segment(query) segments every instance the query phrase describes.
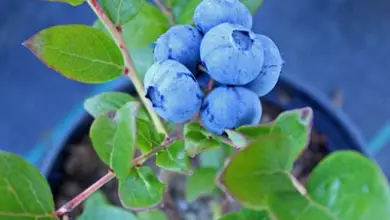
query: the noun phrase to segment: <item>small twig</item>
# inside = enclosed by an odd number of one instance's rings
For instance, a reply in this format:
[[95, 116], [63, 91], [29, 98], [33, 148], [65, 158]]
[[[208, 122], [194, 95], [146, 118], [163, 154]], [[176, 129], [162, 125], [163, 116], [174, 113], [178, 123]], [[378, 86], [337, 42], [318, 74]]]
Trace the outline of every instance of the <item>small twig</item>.
[[168, 147], [173, 141], [178, 140], [174, 138], [170, 138], [163, 142], [160, 146], [153, 147], [151, 151], [142, 155], [141, 155], [133, 160], [133, 165], [137, 167], [139, 167], [144, 163], [150, 158], [156, 154], [157, 153], [164, 149], [168, 148]]
[[[57, 217], [59, 217], [70, 212], [76, 207], [89, 197], [91, 195], [98, 190], [104, 185], [114, 178], [115, 176], [114, 172], [110, 169], [108, 173], [88, 188], [74, 198], [70, 201], [57, 210], [54, 215]], [[141, 165], [157, 153], [163, 149], [168, 147], [173, 141], [178, 140], [173, 138], [168, 138], [167, 140], [163, 142], [160, 146], [155, 147], [149, 152], [142, 155], [141, 155], [133, 160], [133, 165], [137, 167], [143, 166]]]
[[149, 113], [156, 128], [158, 132], [163, 133], [168, 138], [168, 133], [158, 115], [154, 111], [151, 105], [144, 95], [145, 92], [141, 81], [136, 74], [135, 66], [130, 54], [126, 46], [126, 44], [122, 34], [122, 30], [120, 26], [115, 26], [105, 13], [101, 6], [99, 5], [98, 0], [87, 0], [88, 3], [102, 23], [103, 23], [107, 30], [109, 31], [117, 45], [119, 47], [124, 59], [124, 74], [129, 77], [133, 84], [142, 102], [146, 108]]
[[88, 188], [71, 200], [64, 205], [55, 212], [55, 217], [59, 217], [70, 212], [76, 207], [80, 204], [91, 195], [98, 190], [107, 183], [112, 180], [115, 176], [113, 172], [108, 172], [108, 173]]
[[161, 11], [167, 18], [171, 26], [175, 25], [176, 24], [171, 8], [165, 6], [161, 1], [162, 0], [154, 0], [154, 1]]

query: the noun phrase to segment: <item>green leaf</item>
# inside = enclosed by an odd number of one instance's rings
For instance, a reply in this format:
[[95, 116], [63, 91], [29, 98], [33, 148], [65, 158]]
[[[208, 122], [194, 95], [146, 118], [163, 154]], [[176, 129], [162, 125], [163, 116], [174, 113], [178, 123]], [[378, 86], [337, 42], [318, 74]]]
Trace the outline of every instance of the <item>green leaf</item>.
[[127, 103], [132, 101], [136, 101], [137, 100], [130, 95], [125, 93], [119, 92], [105, 92], [92, 97], [87, 99], [84, 103], [84, 107], [89, 114], [96, 118], [100, 115], [109, 113], [110, 112], [119, 110], [119, 109]]
[[97, 205], [99, 206], [92, 207], [85, 210], [81, 216], [76, 219], [79, 220], [120, 220], [124, 219], [129, 220], [137, 220], [133, 213], [121, 208], [109, 205]]
[[227, 215], [223, 216], [217, 220], [247, 220], [239, 213], [228, 213]]
[[220, 182], [219, 186], [239, 201], [246, 207], [251, 208], [256, 210], [266, 208], [267, 202], [267, 198], [272, 194], [279, 191], [294, 192], [296, 191], [288, 171], [289, 167], [288, 160], [290, 156], [292, 148], [290, 139], [281, 135], [273, 135], [269, 134], [261, 137], [236, 154], [227, 165], [219, 177]]
[[271, 218], [267, 212], [268, 211], [257, 211], [249, 209], [244, 208], [240, 211], [241, 215], [242, 216], [243, 216], [245, 220], [270, 220]]
[[240, 210], [240, 212], [232, 213], [230, 213], [218, 219], [221, 220], [271, 220], [271, 218], [267, 212], [265, 211], [256, 211], [243, 208], [245, 209]]
[[297, 219], [304, 220], [334, 220], [338, 219], [322, 206], [312, 201], [308, 198], [303, 196], [297, 192], [280, 192], [272, 195], [269, 199], [269, 209], [272, 214], [274, 218], [272, 219], [285, 220]]
[[153, 171], [150, 167], [143, 167], [139, 168], [133, 168], [130, 172], [126, 180], [119, 181], [119, 196], [121, 200], [123, 206], [129, 209], [134, 210], [141, 210], [158, 206], [162, 200], [165, 185], [159, 181]]
[[153, 46], [151, 45], [146, 45], [148, 46], [138, 47], [134, 47], [129, 49], [136, 68], [137, 76], [141, 79], [143, 80], [146, 73], [150, 66], [154, 64], [153, 51]]
[[307, 183], [307, 190], [312, 200], [327, 207], [338, 219], [347, 220], [353, 220], [357, 219], [361, 220], [388, 219], [390, 216], [390, 192], [388, 182], [377, 165], [373, 162], [356, 152], [348, 151], [340, 151], [327, 156], [313, 171]]
[[137, 15], [143, 6], [146, 2], [146, 0], [101, 0], [101, 4], [104, 10], [112, 22], [116, 25], [122, 25], [131, 20]]
[[0, 151], [0, 220], [47, 220], [58, 219], [53, 216], [54, 212], [54, 203], [50, 188], [47, 182], [37, 169], [17, 155], [2, 151]]
[[256, 12], [256, 11], [262, 4], [264, 0], [241, 0], [242, 3], [246, 5], [251, 12], [252, 14]]
[[77, 6], [82, 4], [86, 1], [84, 0], [49, 0], [47, 1], [54, 2], [60, 2], [67, 3], [73, 6]]
[[177, 16], [176, 20], [178, 24], [192, 24], [193, 22], [193, 17], [195, 9], [199, 4], [202, 0], [189, 0], [183, 5], [179, 5], [175, 8], [174, 6], [174, 14], [178, 15]]
[[292, 149], [289, 159], [288, 157], [289, 170], [291, 170], [295, 161], [308, 144], [310, 132], [311, 132], [311, 126], [313, 118], [313, 112], [311, 108], [302, 108], [283, 112], [279, 115], [273, 123], [264, 125], [248, 126], [243, 126], [235, 130], [242, 134], [246, 137], [251, 141], [255, 140], [259, 137], [269, 134], [273, 134], [282, 135], [291, 139], [291, 145]]
[[43, 30], [29, 39], [23, 44], [28, 48], [49, 67], [54, 69], [69, 78], [80, 82], [89, 83], [101, 83], [109, 81], [121, 76], [123, 68], [123, 58], [120, 51], [115, 42], [102, 32], [94, 28], [83, 25], [63, 25], [56, 26]]
[[168, 220], [167, 216], [160, 210], [158, 209], [155, 209], [151, 210], [140, 212], [137, 213], [138, 219], [139, 220]]
[[224, 148], [229, 146], [222, 146], [217, 148], [211, 149], [201, 153], [199, 156], [200, 164], [201, 167], [207, 167], [219, 169], [222, 168], [226, 158], [227, 158], [227, 155]]
[[130, 102], [119, 110], [116, 116], [117, 127], [113, 141], [113, 148], [111, 154], [110, 163], [110, 167], [114, 170], [116, 177], [120, 180], [124, 180], [128, 177], [129, 170], [132, 166], [132, 162], [134, 155], [135, 151], [136, 135], [136, 117], [139, 106], [139, 102]]
[[271, 133], [272, 125], [273, 124], [260, 124], [262, 125], [250, 126], [248, 125], [242, 126], [236, 129], [236, 132], [238, 132], [244, 135], [244, 136], [250, 140], [253, 140], [257, 139], [257, 138]]
[[182, 140], [178, 140], [176, 141], [175, 141], [171, 144], [165, 149], [157, 153], [156, 164], [159, 167], [168, 171], [176, 172], [191, 175], [192, 173], [190, 161], [185, 151], [184, 141]]
[[[169, 23], [165, 24], [165, 19], [161, 25], [161, 22], [153, 24], [154, 26], [158, 26], [158, 28], [154, 30], [148, 29], [146, 30], [146, 27], [137, 27], [145, 30], [143, 30], [147, 36], [138, 36], [138, 33], [132, 36], [130, 31], [134, 31], [136, 29], [135, 24], [131, 23], [135, 21], [133, 21], [121, 27], [124, 32], [126, 44], [128, 48], [135, 65], [137, 76], [141, 79], [143, 79], [145, 74], [150, 66], [154, 64], [153, 52], [154, 48], [153, 43], [157, 38], [159, 36], [165, 32], [169, 27]], [[111, 37], [111, 36], [106, 29], [100, 20], [97, 19], [94, 23], [93, 27], [100, 30], [104, 32]], [[148, 13], [146, 9], [145, 10], [144, 15], [140, 16], [138, 19], [142, 21]], [[151, 6], [145, 6], [142, 8], [148, 8]], [[151, 8], [150, 11], [155, 11], [155, 9]], [[157, 17], [161, 16], [160, 14], [156, 14]], [[156, 22], [158, 18], [154, 18]]]
[[94, 193], [85, 201], [84, 206], [84, 210], [86, 209], [93, 208], [100, 205], [108, 205], [109, 203], [106, 197], [103, 192], [99, 190]]
[[243, 135], [239, 133], [232, 130], [227, 129], [225, 131], [227, 134], [230, 140], [232, 141], [236, 148], [240, 149], [248, 145], [248, 141], [246, 137]]
[[169, 23], [167, 19], [158, 8], [150, 4], [145, 4], [135, 18], [122, 26], [123, 33], [126, 44], [129, 48], [138, 48], [149, 45], [155, 41], [162, 34], [169, 29]]
[[219, 147], [221, 144], [216, 140], [211, 137], [207, 137], [202, 133], [202, 129], [199, 123], [200, 122], [194, 122], [190, 123], [187, 123], [184, 128], [185, 146], [186, 151], [187, 153], [190, 157], [194, 157], [198, 154], [204, 151], [215, 148]]
[[143, 119], [137, 119], [137, 147], [143, 152], [141, 153], [146, 153], [150, 151], [153, 147], [159, 146], [164, 140], [165, 137], [164, 134], [159, 134], [154, 125], [151, 121], [141, 120]]
[[111, 154], [113, 147], [114, 142], [113, 141], [116, 131], [116, 123], [112, 120], [106, 115], [100, 115], [95, 119], [90, 128], [90, 136], [92, 144], [94, 148], [94, 149], [101, 160], [108, 165], [110, 165], [111, 158]]
[[212, 193], [216, 188], [215, 181], [217, 174], [218, 170], [216, 168], [212, 168], [202, 167], [204, 168], [197, 168], [193, 174], [187, 178], [185, 193], [186, 201], [187, 199], [190, 203], [194, 201], [200, 197], [208, 195]]
[[284, 112], [278, 116], [273, 125], [271, 131], [272, 134], [281, 134], [289, 137], [292, 142], [292, 151], [291, 156], [289, 160], [291, 169], [295, 161], [306, 147], [309, 141], [313, 117], [313, 113], [312, 109], [307, 107], [308, 108], [303, 108]]

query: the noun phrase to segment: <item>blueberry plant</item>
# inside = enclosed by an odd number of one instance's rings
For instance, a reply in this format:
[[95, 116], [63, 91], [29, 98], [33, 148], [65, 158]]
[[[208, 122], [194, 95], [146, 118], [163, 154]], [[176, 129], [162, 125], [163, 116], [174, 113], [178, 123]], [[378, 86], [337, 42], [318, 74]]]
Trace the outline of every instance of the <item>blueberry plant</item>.
[[[261, 0], [170, 0], [149, 2], [142, 0], [50, 0], [68, 3], [76, 7], [86, 2], [99, 18], [92, 27], [84, 25], [63, 25], [47, 28], [34, 35], [24, 43], [44, 63], [68, 78], [85, 83], [104, 83], [122, 76], [130, 78], [138, 95], [134, 97], [128, 94], [119, 92], [106, 92], [85, 100], [85, 108], [94, 118], [89, 134], [98, 157], [107, 165], [107, 174], [69, 202], [56, 210], [48, 183], [36, 168], [18, 156], [7, 152], [0, 152], [0, 220], [47, 220], [64, 218], [77, 206], [84, 202], [84, 210], [79, 220], [98, 219], [131, 219], [152, 220], [167, 219], [161, 209], [166, 183], [145, 162], [154, 157], [156, 166], [164, 172], [176, 172], [188, 176], [185, 195], [189, 201], [214, 193], [228, 195], [241, 204], [241, 210], [230, 213], [215, 211], [214, 219], [261, 220], [390, 220], [390, 193], [387, 181], [377, 165], [357, 152], [343, 151], [332, 153], [316, 166], [304, 186], [291, 173], [294, 163], [307, 145], [311, 128], [313, 113], [310, 107], [283, 112], [270, 124], [259, 124], [262, 113], [260, 98], [275, 88], [284, 62], [276, 45], [269, 37], [252, 32], [252, 13], [262, 4]], [[114, 178], [118, 179], [118, 193], [124, 209], [109, 204], [98, 190]], [[200, 167], [191, 168], [190, 157], [200, 157]]]

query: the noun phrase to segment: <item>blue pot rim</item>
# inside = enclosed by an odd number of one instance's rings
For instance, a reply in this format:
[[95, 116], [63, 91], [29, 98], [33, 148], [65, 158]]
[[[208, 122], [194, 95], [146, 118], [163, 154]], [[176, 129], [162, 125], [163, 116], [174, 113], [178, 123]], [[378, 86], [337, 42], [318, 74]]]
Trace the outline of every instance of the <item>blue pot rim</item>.
[[[62, 148], [68, 141], [77, 128], [81, 126], [89, 116], [85, 111], [83, 107], [83, 103], [80, 103], [61, 121], [56, 125], [48, 141], [42, 141], [38, 143], [24, 156], [28, 161], [32, 163], [47, 177], [48, 177], [55, 162]], [[279, 85], [289, 87], [294, 90], [295, 93], [299, 95], [299, 99], [305, 98], [309, 100], [303, 103], [316, 103], [327, 116], [327, 118], [332, 119], [347, 137], [351, 145], [351, 148], [360, 152], [370, 157], [365, 150], [366, 142], [358, 129], [342, 111], [333, 107], [329, 100], [318, 91], [295, 78], [283, 74], [280, 79]], [[122, 77], [117, 80], [96, 87], [90, 96], [98, 94], [102, 92], [120, 90], [131, 85], [131, 84], [127, 79]], [[275, 98], [266, 96], [264, 99], [274, 104], [281, 105]], [[313, 127], [316, 127], [315, 122]]]

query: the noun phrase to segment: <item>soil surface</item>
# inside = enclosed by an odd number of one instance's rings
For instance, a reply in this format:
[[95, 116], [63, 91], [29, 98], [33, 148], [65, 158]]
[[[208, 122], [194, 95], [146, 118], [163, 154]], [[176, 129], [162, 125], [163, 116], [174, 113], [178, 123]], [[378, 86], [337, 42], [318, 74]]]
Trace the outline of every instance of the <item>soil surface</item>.
[[[76, 143], [71, 143], [65, 147], [64, 151], [59, 159], [60, 166], [51, 175], [51, 180], [56, 180], [56, 183], [51, 182], [54, 193], [57, 209], [81, 192], [101, 177], [107, 172], [108, 168], [98, 157], [95, 152], [87, 135]], [[165, 206], [164, 210], [171, 219], [175, 220], [186, 219], [190, 220], [200, 219], [204, 220], [211, 219], [211, 212], [210, 205], [215, 202], [223, 204], [223, 209], [227, 211], [236, 210], [239, 206], [232, 199], [227, 196], [220, 198], [203, 198], [191, 203], [185, 201], [184, 193], [186, 176], [168, 173], [160, 173], [160, 178], [168, 179], [169, 183], [167, 192], [164, 199]], [[326, 137], [312, 130], [310, 146], [303, 152], [300, 158], [296, 163], [293, 172], [300, 182], [304, 184], [310, 172], [316, 165], [327, 153]], [[117, 181], [111, 181], [101, 189], [106, 194], [109, 201], [116, 205], [120, 206], [120, 202], [117, 194]], [[271, 121], [279, 114], [280, 110], [272, 106], [267, 105], [263, 105], [263, 111], [262, 124]], [[68, 216], [73, 217], [79, 216], [82, 211], [82, 204]], [[153, 159], [148, 162], [153, 165]], [[197, 164], [195, 159], [193, 165]]]

